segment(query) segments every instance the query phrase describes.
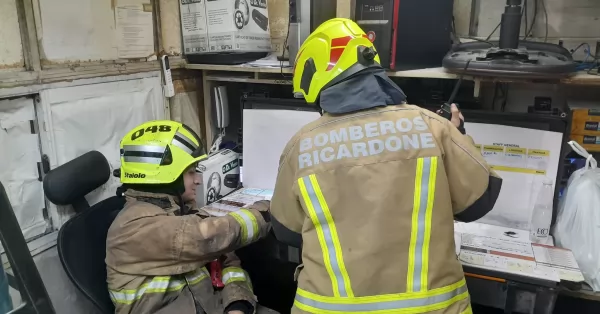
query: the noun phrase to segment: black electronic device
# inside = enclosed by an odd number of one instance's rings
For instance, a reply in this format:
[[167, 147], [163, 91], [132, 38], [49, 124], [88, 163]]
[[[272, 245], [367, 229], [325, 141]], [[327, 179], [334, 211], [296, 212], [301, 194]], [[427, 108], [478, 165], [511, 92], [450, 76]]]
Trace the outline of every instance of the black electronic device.
[[253, 8], [252, 13], [252, 17], [253, 19], [260, 28], [266, 31], [267, 31], [268, 27], [268, 18], [257, 10]]
[[380, 57], [382, 66], [394, 70], [404, 70], [437, 67], [441, 66], [443, 57], [451, 49], [451, 30], [453, 11], [453, 0], [356, 0], [355, 15], [355, 20], [367, 34], [370, 40], [373, 41]]
[[[448, 71], [460, 73], [467, 73], [475, 75], [532, 78], [558, 78], [567, 76], [576, 70], [576, 65], [569, 51], [561, 46], [553, 44], [520, 40], [519, 36], [523, 11], [522, 0], [506, 0], [505, 11], [502, 15], [500, 26], [500, 39], [496, 42], [481, 41], [464, 43], [457, 45], [444, 57], [443, 65]], [[464, 70], [464, 64], [470, 62], [468, 69]]]

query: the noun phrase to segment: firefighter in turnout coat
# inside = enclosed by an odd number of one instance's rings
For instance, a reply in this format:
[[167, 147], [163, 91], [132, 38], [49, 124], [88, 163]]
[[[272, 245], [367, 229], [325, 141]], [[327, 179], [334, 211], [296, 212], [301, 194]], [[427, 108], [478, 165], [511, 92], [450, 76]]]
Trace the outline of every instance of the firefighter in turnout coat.
[[491, 210], [498, 196], [502, 181], [490, 168], [469, 137], [459, 131], [462, 116], [454, 105], [452, 122], [435, 113], [405, 103], [406, 96], [385, 74], [374, 46], [357, 24], [347, 19], [334, 19], [324, 23], [313, 32], [302, 45], [295, 62], [293, 82], [294, 92], [308, 102], [319, 106], [323, 113], [321, 118], [303, 127], [289, 142], [281, 155], [277, 180], [271, 206], [273, 229], [279, 240], [302, 249], [302, 264], [296, 272], [298, 287], [291, 313], [401, 313], [460, 314], [472, 312], [462, 267], [455, 254], [453, 220], [472, 221], [479, 219]]
[[[195, 190], [200, 181], [196, 168], [197, 163], [206, 158], [201, 141], [189, 127], [173, 121], [152, 121], [143, 124], [126, 135], [121, 142], [121, 180], [125, 190], [126, 204], [110, 227], [107, 238], [106, 258], [108, 289], [117, 314], [135, 313], [228, 314], [274, 313], [257, 305], [248, 274], [240, 267], [240, 261], [232, 251], [265, 237], [270, 229], [267, 203], [259, 203], [223, 217], [208, 217], [207, 213], [194, 208]], [[223, 267], [221, 281], [226, 285], [221, 290], [213, 288], [206, 265], [219, 258]]]

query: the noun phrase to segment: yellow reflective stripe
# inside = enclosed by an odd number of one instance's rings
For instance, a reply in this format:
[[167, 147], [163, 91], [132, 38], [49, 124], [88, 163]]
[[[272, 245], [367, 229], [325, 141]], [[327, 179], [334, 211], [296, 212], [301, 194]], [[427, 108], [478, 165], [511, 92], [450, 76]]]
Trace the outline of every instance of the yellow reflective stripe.
[[332, 282], [333, 295], [344, 297], [353, 296], [349, 279], [343, 260], [342, 252], [340, 243], [336, 228], [330, 211], [319, 185], [315, 175], [314, 174], [309, 176], [298, 179], [300, 190], [312, 221], [315, 227], [318, 237], [323, 255], [324, 263]]
[[185, 275], [187, 281], [176, 279], [170, 276], [156, 276], [151, 279], [147, 280], [137, 289], [108, 290], [112, 301], [116, 304], [132, 304], [136, 301], [142, 298], [142, 296], [148, 293], [161, 293], [181, 291], [187, 284], [194, 285], [209, 277], [207, 270], [204, 267], [194, 272]]
[[428, 291], [385, 295], [347, 298], [339, 297], [330, 297], [320, 296], [303, 290], [298, 288], [294, 305], [300, 309], [312, 313], [410, 313], [423, 313], [447, 308], [457, 302], [468, 298], [468, 292], [464, 279], [456, 283], [442, 288], [434, 289]]
[[208, 271], [204, 266], [196, 271], [190, 274], [186, 274], [186, 278], [189, 285], [194, 285], [209, 277], [209, 275]]
[[471, 306], [469, 305], [467, 309], [460, 313], [463, 314], [473, 314]]
[[343, 280], [347, 296], [352, 297], [354, 296], [351, 285], [348, 273], [346, 269], [343, 257], [340, 241], [338, 236], [337, 229], [335, 226], [332, 215], [326, 202], [316, 177], [313, 173], [309, 177], [312, 184], [318, 200], [327, 221], [331, 234], [332, 241], [336, 252], [337, 265], [339, 265], [339, 272], [341, 273]]
[[409, 255], [407, 277], [407, 292], [415, 292], [427, 290], [429, 254], [429, 244], [431, 236], [431, 227], [432, 211], [435, 194], [435, 188], [437, 169], [437, 157], [426, 157], [417, 159], [412, 217], [411, 224], [411, 237], [409, 249]]
[[421, 183], [423, 168], [423, 159], [419, 158], [417, 161], [414, 190], [413, 204], [413, 208], [411, 224], [411, 235], [409, 249], [408, 261], [407, 280], [407, 284], [406, 286], [407, 292], [413, 292], [414, 281], [415, 263], [415, 255], [417, 238], [418, 226], [418, 215], [420, 206], [421, 192]]
[[146, 293], [163, 293], [181, 290], [186, 284], [180, 280], [172, 279], [169, 277], [155, 277], [155, 278], [143, 284], [137, 289], [109, 290], [110, 297], [114, 303], [125, 304], [131, 304], [138, 300]]
[[423, 255], [423, 263], [421, 275], [421, 284], [422, 290], [427, 290], [428, 286], [428, 276], [429, 254], [431, 234], [432, 212], [435, 196], [435, 192], [437, 169], [437, 157], [431, 157], [430, 170], [429, 175], [427, 204], [425, 218], [425, 231], [424, 240], [422, 253]]
[[243, 282], [247, 284], [251, 291], [252, 289], [252, 284], [249, 276], [248, 273], [241, 268], [237, 267], [227, 267], [223, 269], [222, 274], [222, 280], [224, 284], [228, 284], [234, 282]]
[[241, 226], [241, 231], [242, 243], [247, 244], [253, 242], [259, 233], [259, 229], [258, 222], [255, 217], [253, 213], [246, 209], [241, 209], [237, 211], [228, 214], [233, 217]]
[[320, 226], [319, 220], [316, 214], [311, 200], [308, 194], [303, 178], [298, 179], [299, 188], [310, 217], [316, 230], [322, 253], [325, 266], [328, 273], [332, 282], [332, 288], [334, 296], [340, 296], [339, 290], [335, 288], [338, 286], [336, 277], [332, 269], [331, 263], [329, 259], [330, 254], [324, 237], [323, 230]]

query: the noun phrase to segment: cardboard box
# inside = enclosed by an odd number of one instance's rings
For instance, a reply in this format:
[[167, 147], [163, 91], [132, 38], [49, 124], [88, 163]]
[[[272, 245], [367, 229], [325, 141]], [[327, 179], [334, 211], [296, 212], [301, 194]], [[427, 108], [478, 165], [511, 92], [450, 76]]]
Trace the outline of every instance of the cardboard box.
[[229, 194], [238, 188], [240, 177], [238, 154], [230, 150], [223, 150], [212, 155], [205, 161], [199, 163], [197, 170], [202, 173], [202, 188], [197, 191], [196, 200], [198, 206], [201, 207], [216, 201], [224, 196]]
[[230, 52], [238, 53], [257, 52], [270, 52], [271, 48], [268, 15], [267, 0], [180, 0], [180, 10], [184, 51], [185, 55]]
[[570, 138], [575, 141], [579, 144], [585, 149], [589, 152], [600, 152], [600, 135], [581, 135], [571, 134]]
[[578, 102], [574, 103], [570, 103], [569, 106], [571, 110], [571, 134], [576, 135], [581, 135], [600, 136], [600, 105], [592, 102]]

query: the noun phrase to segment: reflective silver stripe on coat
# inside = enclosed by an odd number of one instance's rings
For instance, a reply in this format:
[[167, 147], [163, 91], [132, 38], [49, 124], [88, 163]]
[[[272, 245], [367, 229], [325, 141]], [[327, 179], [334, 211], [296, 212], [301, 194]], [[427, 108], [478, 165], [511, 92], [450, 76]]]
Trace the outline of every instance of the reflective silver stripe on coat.
[[[465, 283], [459, 287], [448, 292], [434, 296], [408, 299], [381, 301], [377, 302], [344, 304], [338, 303], [332, 303], [319, 301], [301, 296], [297, 294], [295, 300], [302, 305], [306, 305], [319, 310], [328, 311], [338, 311], [342, 313], [360, 312], [364, 312], [384, 310], [408, 310], [408, 309], [435, 305], [440, 303], [447, 302], [460, 295], [468, 291]], [[414, 313], [425, 313], [430, 311], [418, 311], [415, 309]], [[443, 307], [446, 308], [453, 304], [453, 303]]]
[[185, 275], [186, 279], [188, 282], [188, 284], [192, 285], [196, 284], [209, 277], [210, 276], [207, 269], [203, 267], [195, 272], [188, 274]]
[[241, 223], [239, 220], [241, 218], [244, 224], [242, 230], [245, 234], [246, 243], [250, 243], [254, 240], [256, 233], [255, 231], [258, 229], [258, 223], [256, 219], [252, 213], [244, 209], [242, 209], [235, 212], [228, 214], [232, 216]]
[[227, 284], [234, 281], [246, 281], [247, 279], [246, 275], [242, 272], [238, 272], [231, 271], [224, 273], [222, 277], [222, 280], [224, 284]]
[[345, 281], [338, 263], [337, 255], [332, 237], [330, 228], [320, 203], [317, 197], [312, 183], [309, 176], [307, 176], [302, 178], [307, 192], [320, 224], [323, 232], [324, 237], [328, 250], [330, 263], [331, 263], [332, 270], [337, 280], [337, 288], [341, 297], [347, 297], [348, 295], [346, 288]]
[[415, 266], [413, 286], [413, 291], [416, 292], [421, 291], [421, 276], [423, 269], [423, 246], [425, 237], [426, 210], [428, 205], [429, 187], [429, 183], [431, 167], [431, 158], [429, 157], [423, 159], [423, 167], [421, 179], [421, 189], [418, 216], [418, 223], [417, 238], [415, 252]]
[[146, 293], [163, 293], [169, 291], [176, 291], [181, 289], [185, 286], [185, 282], [178, 280], [174, 280], [169, 278], [161, 277], [156, 277], [151, 281], [142, 285], [140, 288], [131, 290], [124, 290], [127, 292], [109, 290], [109, 293], [113, 302], [117, 303], [121, 303], [130, 304], [139, 299]]

